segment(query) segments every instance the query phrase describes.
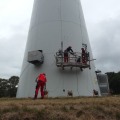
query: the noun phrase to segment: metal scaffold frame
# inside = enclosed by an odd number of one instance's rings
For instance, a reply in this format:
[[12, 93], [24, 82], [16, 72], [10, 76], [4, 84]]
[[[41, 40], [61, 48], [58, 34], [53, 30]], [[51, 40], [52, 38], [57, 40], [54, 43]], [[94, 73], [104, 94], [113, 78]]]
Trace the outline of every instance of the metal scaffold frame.
[[79, 67], [82, 71], [84, 67], [85, 68], [89, 68], [90, 70], [90, 62], [89, 57], [88, 55], [87, 57], [88, 53], [85, 54], [86, 56], [85, 60], [86, 58], [86, 62], [83, 62], [82, 53], [78, 52], [74, 52], [74, 54], [73, 55], [69, 54], [68, 61], [69, 62], [65, 62], [64, 59], [64, 52], [60, 53], [61, 52], [56, 52], [55, 59], [56, 57], [56, 66], [58, 67], [62, 67], [63, 70], [65, 67], [70, 67], [72, 69], [74, 67]]

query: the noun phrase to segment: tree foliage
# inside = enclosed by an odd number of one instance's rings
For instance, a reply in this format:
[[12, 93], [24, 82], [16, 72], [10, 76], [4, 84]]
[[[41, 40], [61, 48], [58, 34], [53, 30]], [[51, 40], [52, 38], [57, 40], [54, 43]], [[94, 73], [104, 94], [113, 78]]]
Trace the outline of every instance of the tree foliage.
[[15, 76], [10, 77], [12, 78], [6, 79], [1, 79], [0, 77], [0, 97], [15, 97], [16, 96], [17, 88], [19, 80], [19, 77]]
[[113, 94], [120, 94], [120, 72], [117, 73], [113, 72], [109, 72], [105, 74], [109, 75], [108, 76], [109, 84], [110, 90], [112, 93]]
[[[13, 76], [8, 79], [4, 79], [0, 78], [0, 97], [16, 97], [18, 83], [19, 81], [19, 77], [17, 76]], [[120, 94], [120, 72], [117, 73], [113, 72], [107, 72], [106, 74], [108, 75], [109, 85], [110, 90], [112, 94]]]

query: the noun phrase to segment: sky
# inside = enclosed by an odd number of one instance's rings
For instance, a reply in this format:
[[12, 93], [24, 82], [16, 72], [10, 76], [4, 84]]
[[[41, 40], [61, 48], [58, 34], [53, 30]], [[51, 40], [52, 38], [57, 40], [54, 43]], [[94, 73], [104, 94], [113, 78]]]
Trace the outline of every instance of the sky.
[[[84, 16], [86, 24], [92, 51], [95, 61], [96, 70], [100, 70], [103, 72], [101, 73], [110, 72], [116, 72], [120, 71], [120, 18], [120, 0], [81, 0]], [[24, 54], [29, 28], [31, 16], [33, 5], [34, 0], [0, 0], [0, 78], [9, 78], [14, 75], [19, 76], [21, 76], [20, 75]]]

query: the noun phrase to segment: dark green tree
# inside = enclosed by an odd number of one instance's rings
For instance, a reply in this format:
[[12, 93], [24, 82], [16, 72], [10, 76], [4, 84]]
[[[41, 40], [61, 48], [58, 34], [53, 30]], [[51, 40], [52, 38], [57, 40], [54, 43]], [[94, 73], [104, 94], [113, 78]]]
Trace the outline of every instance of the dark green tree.
[[18, 87], [19, 77], [15, 76], [11, 76], [13, 77], [9, 78], [8, 83], [9, 81], [9, 88], [8, 89], [9, 97], [16, 97], [17, 87]]
[[109, 73], [105, 73], [108, 75], [109, 85], [110, 90], [112, 93], [113, 94], [120, 94], [120, 72], [116, 73], [112, 72], [107, 72]]
[[12, 77], [7, 80], [8, 79], [0, 79], [0, 97], [15, 97], [16, 96], [17, 88], [19, 80], [19, 77], [16, 76], [12, 76]]
[[9, 88], [8, 80], [4, 79], [0, 79], [0, 97], [7, 97], [8, 95], [8, 86]]

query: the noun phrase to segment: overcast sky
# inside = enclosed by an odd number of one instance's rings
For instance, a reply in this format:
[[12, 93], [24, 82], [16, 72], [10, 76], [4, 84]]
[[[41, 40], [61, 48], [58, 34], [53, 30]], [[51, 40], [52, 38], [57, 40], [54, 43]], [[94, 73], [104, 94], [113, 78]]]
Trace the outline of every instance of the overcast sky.
[[[87, 28], [91, 46], [92, 48], [93, 55], [96, 60], [95, 63], [96, 69], [100, 69], [103, 73], [115, 71], [116, 72], [120, 71], [120, 0], [81, 0], [83, 10]], [[24, 53], [29, 27], [32, 9], [34, 0], [0, 0], [0, 78], [9, 78], [14, 75], [15, 75], [19, 76], [21, 70]]]

